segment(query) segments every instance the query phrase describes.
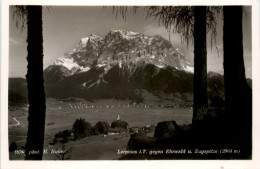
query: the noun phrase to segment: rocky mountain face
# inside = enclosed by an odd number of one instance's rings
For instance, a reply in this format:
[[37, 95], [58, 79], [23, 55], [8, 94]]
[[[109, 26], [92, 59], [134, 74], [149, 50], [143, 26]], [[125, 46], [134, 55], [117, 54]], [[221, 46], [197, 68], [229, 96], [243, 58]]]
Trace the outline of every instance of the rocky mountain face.
[[130, 66], [139, 62], [139, 61], [143, 61], [147, 63], [153, 64], [160, 68], [170, 66], [177, 69], [184, 70], [192, 72], [193, 68], [186, 58], [179, 50], [174, 48], [169, 41], [166, 40], [159, 36], [148, 36], [142, 35], [136, 32], [133, 32], [121, 30], [113, 30], [108, 33], [105, 37], [101, 37], [93, 34], [88, 37], [81, 39], [79, 44], [70, 52], [59, 58], [55, 61], [54, 65], [49, 66], [45, 71], [46, 76], [46, 80], [49, 80], [49, 74], [52, 74], [51, 79], [55, 75], [59, 75], [61, 79], [70, 75], [77, 74], [75, 73], [85, 72], [92, 68], [96, 66], [103, 67], [105, 66], [107, 70], [116, 65], [122, 66], [123, 65], [128, 65]]
[[170, 42], [159, 36], [147, 36], [135, 32], [120, 30], [112, 30], [104, 37], [93, 35], [81, 39], [80, 42], [72, 51], [57, 59], [54, 64], [44, 70], [45, 86], [47, 96], [54, 97], [77, 97], [96, 98], [143, 99], [143, 93], [148, 93], [159, 97], [172, 96], [177, 93], [192, 93], [193, 87], [192, 88], [193, 78], [193, 68], [184, 55], [179, 50], [174, 48]]

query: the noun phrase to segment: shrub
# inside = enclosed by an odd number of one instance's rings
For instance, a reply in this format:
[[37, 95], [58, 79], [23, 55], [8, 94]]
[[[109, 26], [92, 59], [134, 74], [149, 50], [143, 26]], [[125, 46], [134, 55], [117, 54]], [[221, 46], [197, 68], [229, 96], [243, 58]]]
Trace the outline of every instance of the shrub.
[[90, 123], [85, 121], [85, 119], [80, 119], [82, 118], [78, 119], [74, 122], [72, 130], [74, 135], [74, 138], [77, 139], [83, 138], [91, 135], [91, 125]]
[[97, 134], [107, 134], [108, 133], [108, 129], [110, 128], [109, 124], [107, 122], [103, 122], [99, 121], [99, 123], [98, 121], [94, 127], [94, 133]]
[[155, 130], [154, 137], [157, 138], [167, 137], [171, 136], [176, 133], [176, 130], [172, 122], [170, 121], [162, 121], [164, 122], [159, 122], [156, 127]]
[[60, 130], [56, 135], [55, 133], [55, 138], [62, 138], [63, 136], [63, 134]]
[[53, 145], [57, 144], [57, 139], [56, 136], [53, 140], [52, 146]]
[[94, 135], [98, 135], [99, 133], [97, 129], [98, 128], [92, 127], [91, 130], [91, 134]]
[[115, 128], [116, 127], [121, 128], [128, 129], [128, 123], [124, 121], [120, 120], [117, 120], [113, 122], [112, 121], [111, 128]]
[[64, 130], [62, 133], [63, 137], [70, 137], [72, 132], [71, 130]]
[[17, 148], [17, 144], [14, 142], [12, 142], [9, 147], [9, 151], [12, 152], [16, 150]]
[[69, 137], [65, 136], [61, 142], [64, 143], [68, 143], [69, 141]]
[[76, 140], [80, 139], [80, 137], [78, 133], [75, 133], [74, 136], [74, 140]]
[[70, 137], [72, 132], [71, 130], [66, 130], [62, 131], [59, 131], [59, 132], [55, 134], [55, 138], [61, 138], [66, 137]]

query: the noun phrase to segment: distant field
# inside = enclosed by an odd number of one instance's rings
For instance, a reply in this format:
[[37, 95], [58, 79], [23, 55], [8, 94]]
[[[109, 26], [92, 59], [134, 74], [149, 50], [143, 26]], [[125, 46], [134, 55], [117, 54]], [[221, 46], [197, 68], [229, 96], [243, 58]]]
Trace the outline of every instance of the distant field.
[[[157, 103], [149, 102], [140, 104], [130, 103], [130, 101], [102, 100], [95, 102], [81, 100], [73, 101], [61, 101], [54, 99], [48, 99], [47, 102], [46, 117], [45, 140], [45, 147], [48, 149], [56, 148], [62, 146], [58, 144], [53, 147], [48, 144], [53, 140], [54, 136], [57, 132], [72, 128], [74, 121], [79, 118], [83, 118], [94, 126], [97, 121], [104, 121], [111, 123], [116, 119], [117, 115], [120, 115], [120, 119], [128, 122], [129, 127], [142, 127], [148, 124], [155, 125], [160, 121], [175, 120], [179, 124], [190, 124], [192, 120], [192, 110], [190, 107], [186, 108], [174, 107], [167, 102], [161, 103], [155, 102]], [[117, 148], [125, 149], [130, 136], [126, 133], [125, 135], [109, 136], [105, 138], [98, 136], [94, 136], [77, 141], [71, 141], [65, 145], [72, 148], [71, 159], [116, 159], [120, 156], [116, 154]], [[18, 109], [9, 111], [9, 144], [14, 141], [17, 143], [19, 150], [25, 144], [27, 129], [27, 111], [24, 109]], [[10, 154], [11, 159], [23, 159], [23, 155], [15, 155], [11, 153]], [[53, 154], [44, 155], [44, 159], [54, 159], [56, 158]], [[12, 118], [14, 117], [19, 121], [22, 126], [18, 128], [14, 127], [17, 122]], [[84, 142], [81, 145], [80, 142]]]

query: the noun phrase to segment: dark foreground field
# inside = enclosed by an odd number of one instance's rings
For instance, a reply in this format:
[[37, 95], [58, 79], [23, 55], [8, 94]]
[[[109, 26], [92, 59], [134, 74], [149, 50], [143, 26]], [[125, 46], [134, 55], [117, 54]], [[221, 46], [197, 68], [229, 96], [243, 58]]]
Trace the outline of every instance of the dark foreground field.
[[[147, 125], [156, 125], [159, 121], [174, 120], [180, 125], [185, 124], [190, 124], [192, 119], [192, 110], [190, 107], [175, 105], [169, 102], [156, 102], [150, 101], [140, 104], [132, 103], [129, 101], [107, 100], [92, 101], [76, 100], [65, 100], [47, 99], [46, 119], [45, 136], [45, 148], [46, 152], [43, 157], [44, 160], [55, 160], [62, 159], [61, 151], [67, 150], [66, 159], [77, 160], [111, 160], [118, 159], [122, 157], [120, 150], [125, 150], [131, 134], [127, 132], [123, 134], [111, 135], [99, 135], [87, 137], [76, 141], [71, 137], [68, 142], [63, 144], [60, 142], [54, 145], [50, 144], [53, 140], [56, 133], [65, 130], [71, 130], [72, 126], [76, 119], [83, 118], [94, 126], [97, 121], [105, 121], [110, 124], [116, 119], [117, 115], [120, 115], [120, 119], [128, 122], [130, 128], [133, 127], [143, 127]], [[27, 132], [27, 112], [26, 108], [9, 108], [9, 146], [12, 142], [16, 142], [18, 151], [10, 152], [10, 159], [17, 160], [24, 160], [24, 148]], [[148, 135], [153, 135], [153, 133], [148, 133]]]

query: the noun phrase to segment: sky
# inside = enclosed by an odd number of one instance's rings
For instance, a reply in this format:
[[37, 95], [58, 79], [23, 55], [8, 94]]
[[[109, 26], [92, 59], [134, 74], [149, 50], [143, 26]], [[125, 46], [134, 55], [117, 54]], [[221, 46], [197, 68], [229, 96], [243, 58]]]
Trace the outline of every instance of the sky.
[[[69, 52], [79, 43], [81, 38], [87, 37], [91, 34], [95, 34], [101, 36], [105, 36], [110, 30], [119, 29], [138, 32], [147, 35], [159, 35], [169, 40], [169, 33], [162, 24], [159, 24], [159, 19], [149, 18], [146, 17], [146, 12], [139, 9], [135, 15], [130, 8], [128, 11], [126, 20], [119, 16], [116, 17], [115, 13], [112, 13], [112, 7], [105, 7], [53, 6], [50, 7], [43, 7], [43, 14], [44, 64], [44, 69], [53, 64], [56, 59], [60, 57], [65, 53]], [[22, 31], [16, 27], [16, 19], [13, 19], [13, 9], [10, 7], [9, 18], [9, 77], [25, 77], [27, 69], [27, 63], [26, 59], [27, 53], [27, 46], [26, 39], [27, 31], [26, 29]], [[220, 13], [217, 17], [217, 34], [216, 43], [211, 44], [211, 37], [209, 32], [207, 42], [207, 57], [208, 71], [212, 71], [223, 74], [223, 45], [222, 41], [223, 37], [223, 27], [222, 16]], [[243, 17], [243, 33], [244, 55], [246, 74], [247, 78], [252, 78], [252, 52], [251, 9], [250, 7], [246, 7], [246, 12]], [[171, 33], [171, 42], [174, 47], [179, 49], [188, 59], [193, 64], [193, 43], [182, 43], [181, 40], [180, 35]]]

